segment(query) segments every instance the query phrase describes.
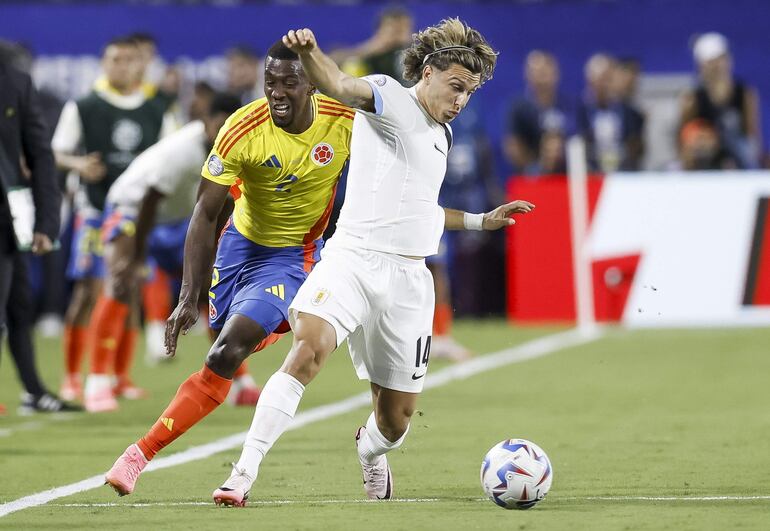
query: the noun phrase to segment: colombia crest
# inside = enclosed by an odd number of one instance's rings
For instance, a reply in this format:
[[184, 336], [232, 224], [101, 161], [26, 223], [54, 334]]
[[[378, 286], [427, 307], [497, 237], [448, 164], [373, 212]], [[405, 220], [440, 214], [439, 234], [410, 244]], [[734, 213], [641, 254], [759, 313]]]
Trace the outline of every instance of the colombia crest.
[[311, 158], [316, 165], [321, 166], [326, 166], [334, 159], [334, 151], [331, 145], [322, 141], [314, 146], [311, 151]]

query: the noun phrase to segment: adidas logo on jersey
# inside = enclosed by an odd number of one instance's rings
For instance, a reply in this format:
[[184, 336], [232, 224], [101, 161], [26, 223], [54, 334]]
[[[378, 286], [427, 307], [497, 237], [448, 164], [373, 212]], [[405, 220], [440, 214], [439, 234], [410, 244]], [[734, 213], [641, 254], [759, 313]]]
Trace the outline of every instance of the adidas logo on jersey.
[[270, 293], [278, 297], [282, 300], [285, 300], [285, 295], [284, 284], [279, 284], [269, 288], [265, 288], [265, 292]]
[[272, 155], [269, 159], [265, 161], [261, 164], [259, 165], [262, 166], [272, 168], [281, 168], [282, 166], [276, 155]]

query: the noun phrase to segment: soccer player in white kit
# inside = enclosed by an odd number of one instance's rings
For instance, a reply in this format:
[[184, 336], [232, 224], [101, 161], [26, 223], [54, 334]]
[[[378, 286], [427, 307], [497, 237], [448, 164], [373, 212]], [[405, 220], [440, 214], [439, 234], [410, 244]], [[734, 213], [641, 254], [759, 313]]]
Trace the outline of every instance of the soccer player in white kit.
[[416, 34], [404, 57], [405, 77], [418, 83], [409, 90], [388, 76], [374, 75], [356, 79], [343, 73], [319, 48], [310, 29], [289, 31], [282, 42], [298, 53], [307, 76], [320, 91], [356, 109], [346, 196], [334, 236], [327, 242], [320, 261], [298, 292], [289, 310], [295, 341], [281, 368], [266, 382], [239, 460], [228, 480], [212, 494], [216, 504], [244, 506], [262, 459], [293, 419], [306, 385], [315, 377], [327, 358], [346, 338], [358, 376], [371, 382], [374, 411], [356, 434], [356, 445], [363, 472], [364, 488], [370, 499], [390, 499], [393, 495], [393, 478], [385, 454], [401, 446], [425, 378], [430, 351], [434, 297], [433, 280], [423, 257], [436, 254], [443, 229], [494, 230], [514, 224], [511, 214], [528, 212], [535, 206], [525, 201], [514, 201], [482, 215], [441, 208], [437, 201], [446, 168], [446, 158], [451, 145], [450, 123], [466, 105], [471, 95], [492, 76], [497, 54], [478, 32], [457, 19], [447, 19]]

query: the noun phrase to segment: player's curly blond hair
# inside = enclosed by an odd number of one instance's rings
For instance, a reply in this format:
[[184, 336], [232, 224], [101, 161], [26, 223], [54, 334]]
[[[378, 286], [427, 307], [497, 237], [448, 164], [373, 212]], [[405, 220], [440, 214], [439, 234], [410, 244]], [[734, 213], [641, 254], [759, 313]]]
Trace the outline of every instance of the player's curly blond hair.
[[[436, 25], [427, 28], [413, 35], [413, 43], [404, 53], [404, 78], [415, 83], [421, 79], [423, 67], [428, 64], [445, 71], [452, 64], [458, 64], [466, 68], [473, 73], [480, 74], [482, 84], [492, 78], [498, 55], [479, 32], [466, 24], [458, 18], [444, 19]], [[446, 50], [435, 52], [443, 48], [451, 48]]]

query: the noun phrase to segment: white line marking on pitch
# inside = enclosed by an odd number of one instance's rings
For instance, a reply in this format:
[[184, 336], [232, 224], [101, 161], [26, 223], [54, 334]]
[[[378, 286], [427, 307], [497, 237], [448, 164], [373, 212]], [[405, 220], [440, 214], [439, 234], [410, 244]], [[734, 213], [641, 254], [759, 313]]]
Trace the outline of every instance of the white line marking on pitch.
[[[195, 506], [213, 506], [211, 501], [206, 502], [163, 502], [141, 503], [81, 503], [59, 504], [47, 504], [51, 507], [72, 507], [79, 508], [116, 507], [146, 508], [151, 507]], [[275, 505], [303, 505], [326, 504], [357, 504], [382, 503], [382, 500], [358, 499], [340, 499], [338, 500], [251, 500], [246, 505], [268, 506]], [[399, 503], [403, 504], [418, 503], [429, 503], [443, 501], [438, 498], [427, 498], [399, 499], [395, 498], [387, 501], [387, 503]]]
[[578, 497], [566, 498], [560, 498], [565, 499], [600, 501], [739, 501], [762, 500], [770, 500], [770, 495], [744, 496], [733, 496], [727, 495], [725, 496], [634, 496], [599, 496], [582, 498]]
[[[684, 502], [695, 501], [745, 501], [770, 500], [770, 495], [766, 496], [700, 496], [696, 497], [686, 496], [603, 496], [581, 497], [555, 497], [550, 500], [556, 502], [564, 500], [573, 501], [680, 501]], [[188, 506], [213, 506], [210, 501], [200, 502], [163, 502], [129, 503], [110, 502], [106, 503], [75, 503], [47, 504], [51, 507], [78, 508], [121, 507], [142, 508]], [[383, 503], [379, 500], [359, 499], [328, 499], [324, 500], [250, 500], [247, 505], [255, 506], [310, 505], [319, 504], [350, 504]], [[408, 498], [406, 499], [391, 499], [386, 503], [398, 503], [407, 504], [422, 503], [453, 502], [458, 500], [451, 498]], [[465, 498], [460, 501], [486, 502], [488, 498]]]
[[[604, 331], [600, 328], [574, 329], [542, 337], [508, 349], [482, 356], [445, 368], [427, 376], [424, 388], [426, 390], [442, 386], [450, 382], [468, 378], [477, 374], [507, 365], [540, 357], [565, 349], [585, 344], [603, 337]], [[0, 505], [0, 517], [25, 509], [45, 504], [59, 498], [98, 488], [104, 484], [104, 474], [99, 474], [78, 482], [29, 495]], [[175, 466], [210, 457], [214, 454], [240, 447], [244, 440], [247, 432], [242, 432], [174, 454], [153, 460], [144, 471], [148, 472]], [[297, 414], [289, 430], [295, 430], [313, 423], [347, 413], [371, 404], [371, 396], [368, 391], [341, 401], [313, 408]]]

